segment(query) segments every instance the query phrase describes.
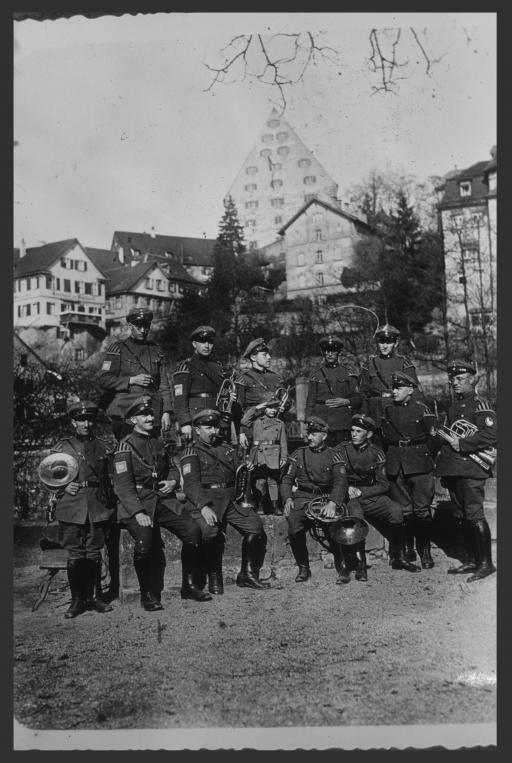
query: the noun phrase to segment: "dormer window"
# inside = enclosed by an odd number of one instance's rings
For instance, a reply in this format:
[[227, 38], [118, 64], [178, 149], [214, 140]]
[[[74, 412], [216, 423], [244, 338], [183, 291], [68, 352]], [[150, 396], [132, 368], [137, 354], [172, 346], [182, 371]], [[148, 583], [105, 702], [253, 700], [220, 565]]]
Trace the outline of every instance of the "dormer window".
[[471, 181], [463, 181], [459, 183], [459, 188], [460, 196], [463, 197], [470, 197], [471, 195]]

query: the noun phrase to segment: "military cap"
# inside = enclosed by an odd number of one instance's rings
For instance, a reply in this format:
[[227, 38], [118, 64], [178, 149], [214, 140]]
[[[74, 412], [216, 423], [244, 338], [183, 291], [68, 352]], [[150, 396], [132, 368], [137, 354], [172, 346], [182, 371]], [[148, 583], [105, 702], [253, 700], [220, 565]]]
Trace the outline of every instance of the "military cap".
[[462, 373], [468, 373], [472, 375], [476, 374], [476, 368], [472, 364], [467, 362], [463, 360], [454, 360], [449, 363], [447, 368], [447, 372], [450, 377]]
[[360, 428], [365, 429], [371, 432], [376, 432], [377, 428], [376, 422], [369, 416], [365, 414], [354, 414], [351, 419], [352, 425]]
[[126, 411], [125, 418], [128, 419], [134, 416], [139, 415], [143, 413], [149, 412], [153, 412], [152, 398], [148, 395], [142, 395], [134, 401]]
[[214, 339], [216, 336], [216, 332], [214, 328], [210, 326], [205, 325], [201, 325], [192, 331], [189, 337], [191, 341], [204, 341], [208, 339]]
[[342, 340], [338, 336], [334, 335], [329, 335], [321, 339], [318, 344], [319, 348], [324, 352], [330, 350], [337, 350], [341, 349], [344, 345]]
[[399, 387], [410, 386], [416, 388], [418, 385], [416, 381], [408, 375], [402, 372], [395, 372], [392, 376], [392, 387]]
[[150, 323], [153, 319], [153, 312], [147, 308], [141, 307], [131, 308], [126, 318], [127, 322], [134, 324], [139, 323]]
[[99, 408], [95, 403], [85, 400], [80, 400], [71, 403], [68, 408], [68, 414], [72, 419], [76, 418], [80, 416], [89, 416], [95, 418], [97, 415]]
[[323, 432], [328, 433], [329, 429], [328, 425], [322, 418], [315, 416], [311, 416], [306, 420], [307, 432]]
[[252, 355], [262, 351], [270, 351], [268, 346], [263, 338], [258, 338], [251, 341], [246, 348], [242, 355], [243, 358], [248, 358]]
[[218, 425], [220, 422], [220, 414], [218, 410], [212, 409], [203, 409], [195, 414], [192, 419], [192, 423], [194, 426], [209, 425]]
[[385, 324], [382, 326], [378, 327], [374, 334], [374, 338], [378, 340], [387, 339], [394, 341], [400, 337], [400, 331], [395, 327], [389, 324]]

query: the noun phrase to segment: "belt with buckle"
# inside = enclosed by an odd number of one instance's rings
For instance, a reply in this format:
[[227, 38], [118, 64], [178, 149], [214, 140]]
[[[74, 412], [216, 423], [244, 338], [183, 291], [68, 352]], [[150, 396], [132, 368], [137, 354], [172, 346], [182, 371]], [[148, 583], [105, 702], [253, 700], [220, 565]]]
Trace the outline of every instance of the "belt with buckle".
[[278, 444], [279, 441], [275, 440], [262, 440], [254, 442], [254, 445], [273, 445]]
[[190, 395], [188, 399], [201, 398], [215, 397], [214, 393], [203, 392], [201, 393], [195, 393]]
[[412, 439], [400, 440], [395, 443], [396, 444], [400, 447], [405, 447], [420, 444], [426, 443], [426, 441], [423, 437], [422, 439], [416, 440]]
[[220, 482], [216, 483], [201, 483], [201, 488], [206, 488], [204, 489], [213, 488], [229, 488], [234, 487], [235, 482], [228, 482], [230, 483], [223, 482]]
[[96, 480], [85, 480], [79, 483], [81, 487], [98, 487], [100, 486], [100, 482]]
[[298, 490], [312, 494], [320, 494], [330, 492], [332, 489], [332, 485], [324, 485], [317, 487], [305, 486], [298, 483]]
[[138, 489], [141, 489], [145, 488], [149, 489], [153, 489], [152, 485], [148, 485], [141, 483], [136, 483], [135, 487]]

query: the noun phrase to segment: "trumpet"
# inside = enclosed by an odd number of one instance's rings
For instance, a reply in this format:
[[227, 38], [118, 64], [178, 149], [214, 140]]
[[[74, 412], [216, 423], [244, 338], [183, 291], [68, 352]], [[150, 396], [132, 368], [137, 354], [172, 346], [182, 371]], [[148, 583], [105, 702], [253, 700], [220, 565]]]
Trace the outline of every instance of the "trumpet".
[[235, 381], [237, 373], [235, 369], [229, 378], [224, 379], [222, 383], [216, 398], [216, 407], [218, 411], [226, 417], [232, 418], [232, 408], [237, 396], [236, 394], [237, 390], [236, 386], [237, 382]]
[[[436, 430], [437, 434], [450, 443], [454, 436], [463, 439], [473, 435], [478, 431], [478, 427], [474, 424], [463, 419], [458, 419], [449, 427], [445, 425], [441, 428]], [[492, 447], [473, 453], [466, 454], [485, 471], [490, 471], [496, 462], [496, 449]]]

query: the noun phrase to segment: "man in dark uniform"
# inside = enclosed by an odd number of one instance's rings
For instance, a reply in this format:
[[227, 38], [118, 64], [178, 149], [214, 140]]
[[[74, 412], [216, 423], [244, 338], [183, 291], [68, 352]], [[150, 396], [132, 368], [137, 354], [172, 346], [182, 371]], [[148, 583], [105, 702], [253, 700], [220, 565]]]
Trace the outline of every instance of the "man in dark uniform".
[[201, 602], [211, 600], [212, 596], [201, 591], [196, 583], [201, 566], [201, 528], [192, 516], [189, 508], [177, 499], [175, 489], [179, 476], [179, 472], [168, 456], [164, 442], [154, 434], [154, 414], [151, 397], [142, 395], [125, 411], [133, 426], [133, 431], [121, 441], [114, 457], [114, 489], [119, 499], [118, 518], [122, 526], [126, 527], [134, 539], [134, 564], [140, 587], [141, 603], [145, 611], [163, 610], [151, 569], [151, 553], [154, 536], [153, 525], [164, 527], [183, 541], [181, 553], [182, 569], [181, 597]]
[[126, 320], [130, 326], [131, 334], [127, 339], [114, 341], [105, 352], [99, 376], [99, 383], [106, 396], [112, 398], [105, 409], [111, 420], [113, 433], [118, 441], [130, 431], [130, 427], [126, 420], [126, 411], [141, 394], [150, 395], [155, 418], [155, 425], [165, 431], [170, 427], [172, 406], [172, 396], [168, 375], [167, 361], [163, 350], [155, 343], [147, 339], [154, 313], [145, 308], [133, 308], [128, 314]]
[[55, 516], [60, 526], [60, 543], [68, 552], [67, 572], [72, 598], [71, 604], [64, 617], [73, 618], [90, 608], [101, 613], [111, 611], [112, 607], [95, 594], [97, 583], [101, 578], [101, 552], [104, 546], [106, 533], [114, 515], [114, 507], [111, 497], [108, 464], [110, 454], [107, 442], [94, 436], [93, 430], [99, 407], [90, 401], [79, 401], [71, 404], [68, 409], [74, 435], [63, 439], [52, 448], [52, 453], [65, 453], [72, 456], [78, 463], [79, 469], [75, 479], [57, 492]]
[[[402, 507], [388, 496], [389, 483], [386, 473], [386, 457], [383, 451], [372, 443], [372, 437], [377, 428], [372, 418], [364, 414], [357, 414], [352, 417], [351, 442], [341, 444], [337, 449], [341, 456], [349, 484], [347, 509], [348, 515], [376, 523], [383, 522], [390, 526], [391, 534], [390, 544], [392, 551], [393, 567], [411, 572], [419, 571], [419, 567], [406, 560], [404, 551], [405, 543]], [[367, 581], [365, 550], [364, 539], [356, 550], [357, 563], [356, 580]]]
[[[305, 512], [305, 505], [316, 496], [327, 495], [329, 500], [324, 507], [322, 513], [327, 519], [336, 516], [336, 508], [342, 505], [347, 495], [348, 484], [344, 466], [340, 454], [332, 448], [327, 446], [328, 424], [317, 416], [311, 416], [307, 423], [307, 432], [308, 446], [297, 449], [288, 459], [287, 467], [281, 483], [281, 494], [284, 504], [284, 511], [288, 524], [288, 534], [291, 549], [299, 570], [294, 582], [306, 582], [311, 576], [306, 538], [306, 531], [311, 522]], [[337, 584], [349, 582], [350, 576], [342, 544], [337, 541], [328, 530], [330, 547], [334, 557], [335, 567], [338, 574]], [[298, 486], [296, 492], [292, 490], [294, 485]]]
[[381, 426], [386, 447], [386, 470], [390, 483], [390, 497], [405, 507], [406, 522], [416, 540], [416, 546], [423, 568], [431, 568], [435, 565], [431, 555], [430, 540], [430, 529], [432, 520], [431, 509], [435, 492], [434, 464], [432, 454], [435, 449], [436, 418], [424, 403], [413, 399], [413, 393], [417, 386], [416, 380], [402, 372], [395, 372], [392, 377], [393, 401], [391, 405], [385, 407]]
[[462, 438], [453, 433], [449, 442], [439, 439], [442, 446], [436, 461], [436, 473], [441, 479], [442, 485], [448, 489], [457, 517], [463, 522], [468, 538], [467, 543], [470, 559], [457, 568], [448, 570], [450, 574], [474, 573], [466, 580], [471, 583], [496, 572], [492, 560], [490, 529], [484, 514], [485, 480], [493, 474], [491, 468], [494, 461], [494, 450], [497, 440], [497, 428], [496, 415], [487, 401], [477, 395], [475, 391], [476, 370], [472, 364], [459, 360], [453, 360], [448, 367], [449, 379], [456, 397], [448, 410], [448, 425], [452, 426], [457, 420], [474, 425], [474, 432]]
[[378, 429], [374, 437], [377, 444], [381, 444], [380, 428], [384, 408], [393, 402], [392, 383], [392, 375], [396, 372], [404, 372], [415, 381], [416, 387], [414, 395], [414, 399], [421, 399], [418, 380], [415, 368], [412, 362], [408, 357], [396, 353], [400, 338], [400, 331], [389, 324], [385, 324], [376, 330], [374, 337], [377, 343], [378, 353], [370, 355], [367, 363], [362, 365], [360, 380], [360, 389], [364, 396], [362, 411], [371, 416], [377, 424]]
[[204, 409], [215, 409], [217, 397], [221, 386], [226, 376], [221, 364], [210, 357], [212, 352], [216, 335], [215, 329], [210, 326], [199, 326], [190, 335], [194, 352], [192, 356], [180, 362], [173, 376], [173, 383], [176, 418], [182, 435], [186, 441], [192, 439], [192, 420], [195, 414]]
[[339, 356], [344, 343], [338, 336], [326, 336], [319, 343], [319, 347], [324, 357], [324, 361], [321, 366], [314, 371], [309, 381], [305, 413], [306, 421], [313, 415], [318, 416], [326, 421], [329, 427], [329, 445], [336, 445], [350, 438], [351, 416], [360, 410], [363, 398], [358, 389], [358, 374], [339, 362]]

